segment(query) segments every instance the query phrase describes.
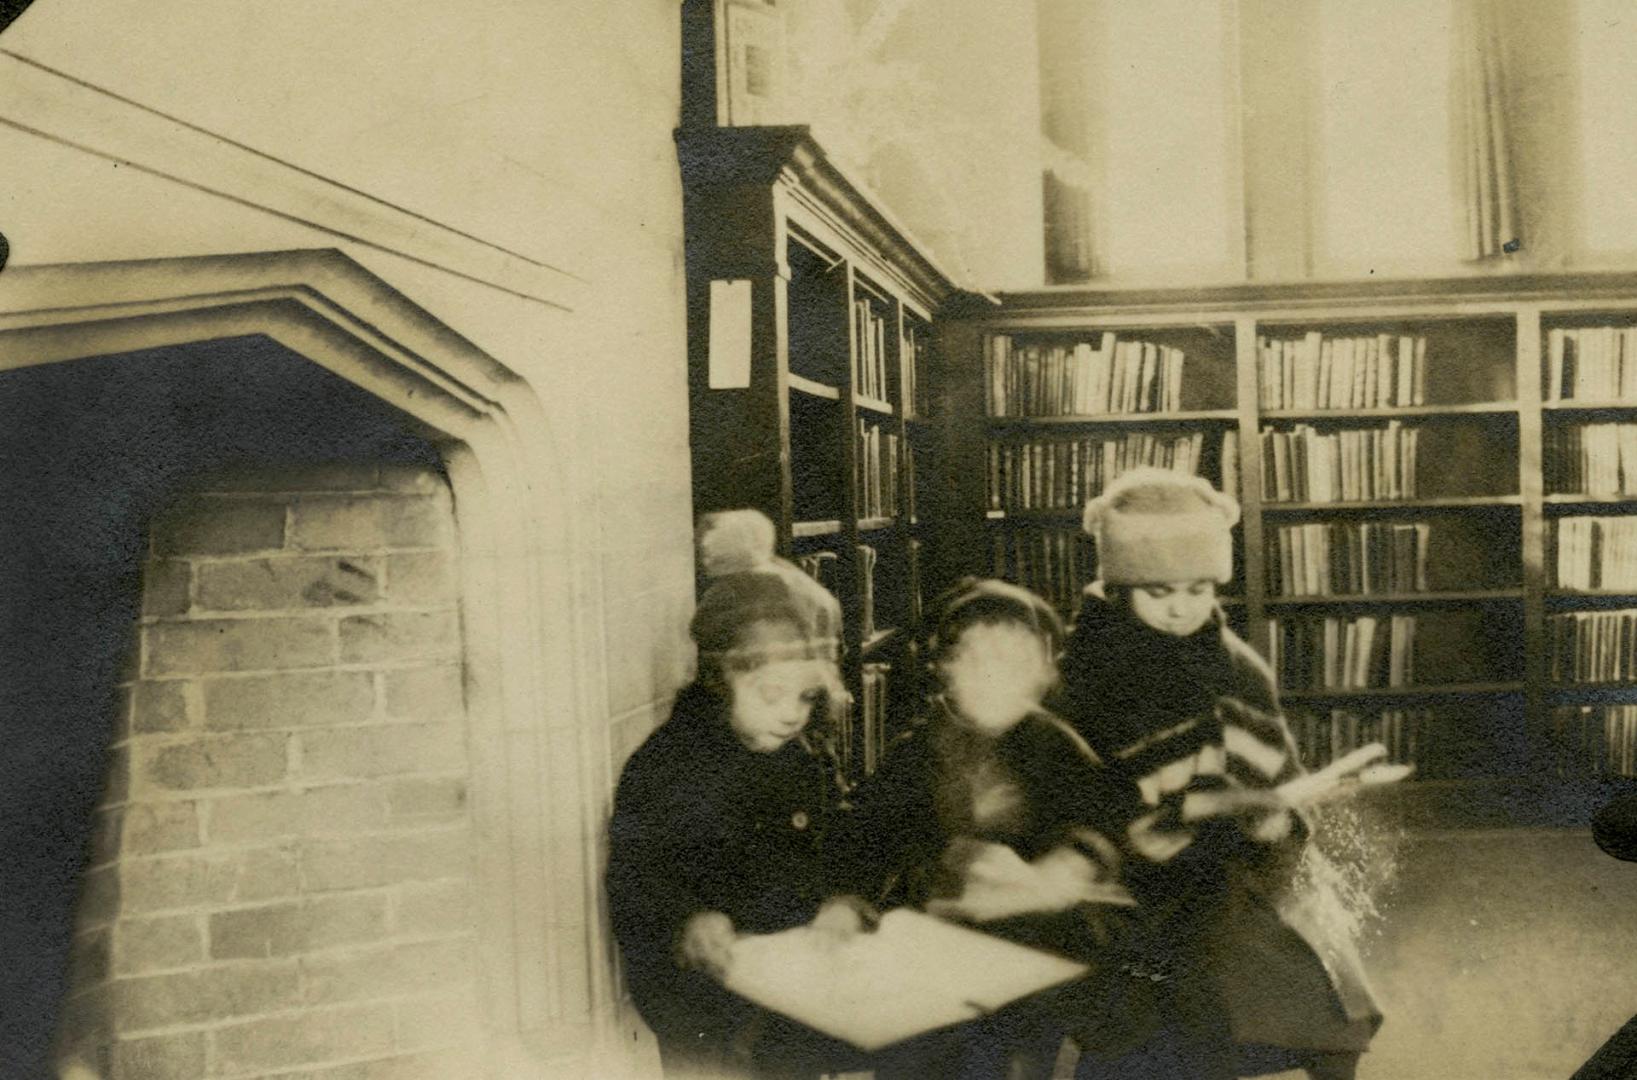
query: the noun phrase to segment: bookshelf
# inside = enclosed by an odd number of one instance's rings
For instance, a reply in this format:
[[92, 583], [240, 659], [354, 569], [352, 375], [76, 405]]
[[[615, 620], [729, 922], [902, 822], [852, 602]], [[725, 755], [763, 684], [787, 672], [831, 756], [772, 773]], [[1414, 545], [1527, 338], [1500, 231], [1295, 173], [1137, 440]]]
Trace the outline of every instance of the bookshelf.
[[943, 452], [936, 364], [938, 320], [955, 307], [985, 301], [961, 292], [869, 194], [833, 163], [803, 127], [697, 128], [677, 132], [684, 179], [688, 303], [691, 446], [696, 513], [747, 506], [763, 510], [776, 524], [780, 551], [836, 593], [845, 611], [843, 669], [855, 704], [837, 739], [843, 773], [851, 782], [874, 768], [892, 735], [886, 717], [911, 716], [922, 688], [917, 658], [923, 605], [938, 579], [939, 538], [931, 526], [940, 514], [943, 496], [937, 477]]
[[1418, 767], [1416, 782], [1393, 796], [1410, 813], [1501, 823], [1581, 821], [1602, 786], [1637, 776], [1637, 275], [1522, 275], [1499, 278], [1134, 291], [1061, 289], [1002, 295], [999, 310], [969, 314], [945, 330], [952, 415], [973, 417], [950, 434], [953, 505], [943, 529], [960, 545], [965, 570], [999, 573], [1040, 591], [1070, 615], [1095, 562], [1078, 528], [1079, 507], [1119, 469], [1139, 461], [1194, 471], [1239, 498], [1244, 511], [1225, 610], [1232, 624], [1275, 664], [1296, 739], [1313, 766], [1372, 739]]

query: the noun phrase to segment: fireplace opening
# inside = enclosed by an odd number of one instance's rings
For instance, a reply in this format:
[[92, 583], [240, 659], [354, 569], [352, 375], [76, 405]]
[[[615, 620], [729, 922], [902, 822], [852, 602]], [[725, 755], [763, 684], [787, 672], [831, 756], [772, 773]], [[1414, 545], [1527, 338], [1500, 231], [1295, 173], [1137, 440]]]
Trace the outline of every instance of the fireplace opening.
[[476, 1028], [469, 782], [455, 507], [437, 445], [415, 421], [267, 337], [247, 336], [0, 373], [0, 518], [9, 534], [0, 566], [0, 703], [5, 909], [6, 1001], [34, 1003], [5, 1019], [0, 1043], [42, 1055], [55, 1036], [60, 1055], [105, 1076], [264, 1075], [313, 1064], [389, 1060], [436, 1075], [461, 1075]]

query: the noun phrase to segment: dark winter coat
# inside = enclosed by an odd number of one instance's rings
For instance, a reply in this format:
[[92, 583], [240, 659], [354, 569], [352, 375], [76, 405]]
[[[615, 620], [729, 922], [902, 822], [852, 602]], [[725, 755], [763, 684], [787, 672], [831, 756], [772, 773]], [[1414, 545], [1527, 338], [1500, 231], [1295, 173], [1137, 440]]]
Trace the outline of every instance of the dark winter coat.
[[[1117, 853], [1101, 827], [1112, 801], [1126, 799], [1124, 781], [1110, 782], [1095, 755], [1063, 721], [1044, 711], [1031, 714], [998, 738], [982, 735], [955, 720], [940, 702], [934, 715], [891, 749], [880, 769], [855, 792], [846, 830], [848, 882], [853, 891], [883, 906], [921, 906], [931, 899], [959, 894], [962, 848], [976, 841], [1008, 845], [1028, 862], [1062, 846], [1074, 847], [1112, 878]], [[1093, 960], [1120, 931], [1119, 909], [1086, 904], [1062, 913], [1016, 917], [984, 924], [985, 931], [1084, 960]]]
[[[1186, 997], [1224, 1010], [1234, 1042], [1296, 1049], [1346, 1052], [1365, 1049], [1381, 1019], [1350, 938], [1315, 913], [1324, 909], [1290, 886], [1308, 838], [1307, 822], [1295, 814], [1288, 832], [1258, 839], [1249, 834], [1272, 815], [1244, 826], [1229, 820], [1209, 820], [1189, 828], [1179, 818], [1187, 793], [1236, 787], [1271, 788], [1302, 773], [1301, 766], [1280, 710], [1273, 674], [1259, 656], [1217, 617], [1196, 634], [1181, 639], [1147, 627], [1101, 598], [1088, 592], [1066, 646], [1063, 667], [1066, 716], [1109, 767], [1138, 787], [1137, 815], [1116, 831], [1126, 852], [1124, 880], [1139, 901], [1149, 947], [1137, 950], [1136, 978], [1193, 980], [1206, 990]], [[1134, 850], [1131, 822], [1146, 816], [1158, 833], [1187, 844], [1173, 855], [1159, 857]]]
[[809, 922], [829, 891], [822, 847], [834, 813], [834, 782], [826, 764], [796, 740], [769, 754], [746, 750], [731, 732], [723, 699], [696, 683], [680, 692], [670, 716], [627, 761], [615, 795], [606, 882], [613, 928], [634, 1005], [662, 1042], [693, 1046], [722, 1046], [739, 1039], [759, 1011], [702, 973], [679, 967], [676, 958], [680, 935], [691, 916], [711, 910], [727, 914], [739, 933], [771, 933]]

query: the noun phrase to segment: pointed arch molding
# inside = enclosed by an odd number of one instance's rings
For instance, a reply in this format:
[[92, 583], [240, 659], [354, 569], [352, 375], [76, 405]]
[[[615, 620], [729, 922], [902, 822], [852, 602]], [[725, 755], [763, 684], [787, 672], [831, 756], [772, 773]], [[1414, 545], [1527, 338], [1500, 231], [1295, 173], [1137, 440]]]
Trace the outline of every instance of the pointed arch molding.
[[572, 499], [564, 481], [566, 459], [533, 392], [520, 377], [338, 250], [295, 251], [11, 268], [0, 276], [0, 371], [250, 334], [266, 335], [415, 419], [442, 452], [450, 476], [462, 554], [461, 620], [465, 640], [479, 933], [485, 1010], [499, 1067], [519, 1076], [521, 1047], [560, 1040], [584, 1045], [601, 1033], [611, 1008], [608, 946], [597, 915], [606, 747], [597, 612], [580, 599]]

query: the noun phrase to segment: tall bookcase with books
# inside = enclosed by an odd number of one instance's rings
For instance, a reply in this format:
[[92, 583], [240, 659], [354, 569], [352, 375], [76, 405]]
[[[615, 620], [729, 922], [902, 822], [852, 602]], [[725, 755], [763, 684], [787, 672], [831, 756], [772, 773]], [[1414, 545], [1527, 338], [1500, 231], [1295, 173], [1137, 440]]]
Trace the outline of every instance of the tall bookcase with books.
[[1303, 758], [1316, 767], [1367, 741], [1383, 741], [1394, 759], [1415, 764], [1417, 781], [1392, 797], [1411, 812], [1506, 822], [1580, 820], [1604, 784], [1637, 777], [1637, 275], [1546, 276], [1136, 292], [1055, 290], [1002, 296], [1000, 310], [964, 319], [946, 373], [984, 420], [957, 425], [945, 455], [954, 473], [965, 569], [999, 573], [1045, 594], [1070, 616], [1096, 564], [1078, 525], [1082, 505], [1124, 467], [1149, 463], [1200, 474], [1241, 500], [1234, 581], [1224, 589], [1227, 618], [1272, 662]]
[[836, 593], [844, 609], [844, 668], [854, 706], [832, 734], [848, 783], [872, 771], [892, 737], [887, 718], [911, 716], [921, 687], [917, 649], [939, 493], [931, 479], [941, 454], [934, 421], [933, 327], [939, 313], [965, 296], [868, 193], [829, 160], [805, 127], [689, 128], [677, 133], [685, 181], [689, 314], [689, 375], [695, 511], [755, 506], [775, 521], [780, 551]]

